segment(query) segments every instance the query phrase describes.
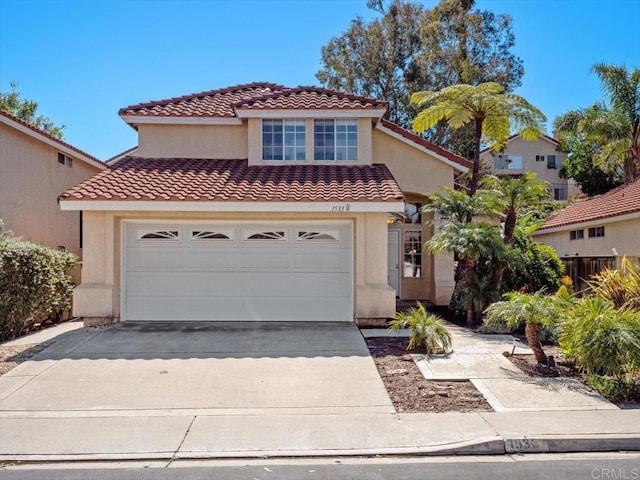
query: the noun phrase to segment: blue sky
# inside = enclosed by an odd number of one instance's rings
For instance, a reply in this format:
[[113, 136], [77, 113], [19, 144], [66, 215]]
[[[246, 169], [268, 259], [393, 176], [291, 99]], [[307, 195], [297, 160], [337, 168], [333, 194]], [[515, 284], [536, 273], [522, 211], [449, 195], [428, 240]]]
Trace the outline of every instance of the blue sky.
[[[333, 36], [341, 35], [357, 14], [369, 19], [376, 14], [366, 8], [366, 0], [190, 0], [176, 1], [66, 0], [0, 0], [0, 89], [7, 92], [11, 81], [16, 80], [24, 97], [40, 102], [40, 112], [66, 127], [65, 140], [103, 160], [136, 144], [136, 134], [117, 115], [118, 108], [131, 104], [255, 81], [270, 81], [291, 86], [318, 84], [314, 74], [320, 67], [320, 48]], [[554, 117], [570, 109], [586, 106], [601, 98], [599, 83], [589, 70], [593, 63], [600, 61], [640, 68], [640, 0], [476, 0], [477, 7], [511, 15], [516, 39], [515, 53], [524, 60], [525, 74], [522, 87], [516, 90], [545, 113], [551, 122]], [[424, 0], [426, 7], [435, 6], [437, 0]]]

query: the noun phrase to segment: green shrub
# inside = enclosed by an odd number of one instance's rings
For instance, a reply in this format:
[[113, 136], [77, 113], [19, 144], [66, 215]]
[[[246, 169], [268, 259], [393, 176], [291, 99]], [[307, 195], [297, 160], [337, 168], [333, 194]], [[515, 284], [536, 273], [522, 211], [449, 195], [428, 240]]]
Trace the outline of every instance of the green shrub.
[[418, 301], [418, 307], [414, 307], [405, 312], [397, 312], [388, 330], [399, 330], [403, 328], [409, 328], [411, 333], [408, 346], [408, 349], [424, 347], [428, 356], [437, 353], [447, 353], [451, 351], [452, 343], [451, 335], [443, 324], [442, 318], [435, 314], [429, 313], [422, 304]]
[[586, 383], [606, 398], [613, 402], [632, 401], [636, 401], [640, 400], [640, 375], [631, 373], [614, 377], [609, 377], [592, 374], [587, 377]]
[[587, 282], [593, 294], [601, 297], [607, 300], [616, 308], [622, 310], [632, 310], [640, 312], [640, 266], [634, 264], [624, 256], [619, 270], [606, 268], [594, 276], [591, 280]]
[[578, 363], [590, 374], [596, 374], [614, 376], [619, 376], [630, 370], [636, 370], [640, 365], [640, 312], [630, 310], [624, 311], [618, 310], [604, 298], [595, 296], [590, 296], [581, 299], [566, 311], [566, 319], [560, 324], [559, 341], [560, 346], [564, 353], [575, 357]]
[[73, 286], [69, 272], [77, 261], [77, 257], [71, 253], [53, 250], [12, 236], [10, 232], [0, 231], [0, 341], [10, 339], [20, 334], [27, 322], [35, 318], [44, 319], [58, 315], [70, 306]]

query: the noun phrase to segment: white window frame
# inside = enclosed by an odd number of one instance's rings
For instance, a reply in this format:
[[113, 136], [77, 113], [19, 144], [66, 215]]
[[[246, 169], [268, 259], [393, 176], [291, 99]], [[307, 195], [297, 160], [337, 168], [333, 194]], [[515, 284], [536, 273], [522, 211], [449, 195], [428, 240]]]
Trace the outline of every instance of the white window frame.
[[[296, 229], [295, 234], [295, 241], [299, 243], [340, 243], [340, 234], [338, 230], [329, 230], [313, 228], [306, 228], [302, 229]], [[312, 238], [303, 234], [310, 234], [327, 235], [333, 238]]]
[[61, 152], [57, 152], [57, 160], [58, 164], [62, 165], [66, 165], [67, 167], [72, 168], [73, 166], [73, 158]]
[[[189, 241], [192, 242], [202, 243], [209, 242], [234, 242], [235, 238], [235, 229], [231, 228], [212, 228], [203, 227], [199, 228], [191, 228], [189, 232]], [[196, 237], [195, 234], [197, 232], [209, 232], [215, 234], [223, 235], [228, 238], [216, 238]]]
[[[305, 119], [262, 119], [262, 160], [267, 162], [276, 161], [306, 161], [306, 123]], [[268, 145], [265, 140], [269, 134], [274, 140], [277, 135], [281, 137], [281, 145], [274, 144]], [[266, 132], [264, 127], [277, 125], [281, 125], [281, 132]], [[279, 150], [279, 158], [271, 158], [266, 153], [266, 149], [271, 149], [274, 157]], [[302, 153], [301, 158], [297, 158], [300, 152]], [[289, 151], [293, 151], [292, 155]]]
[[[182, 230], [179, 228], [157, 228], [153, 229], [136, 229], [136, 241], [143, 242], [178, 242], [182, 241]], [[145, 235], [152, 234], [159, 234], [163, 232], [176, 232], [176, 236], [174, 237], [169, 236], [160, 238], [144, 238]]]
[[[346, 161], [353, 162], [358, 160], [358, 121], [354, 118], [347, 118], [343, 119], [314, 119], [313, 143], [314, 147], [314, 161]], [[321, 125], [328, 126], [331, 123], [333, 127], [330, 131], [317, 132], [317, 128]], [[321, 151], [324, 157], [326, 152], [332, 152], [332, 158], [318, 158]], [[323, 139], [322, 146], [317, 142], [321, 138]], [[332, 146], [328, 141], [331, 136]], [[355, 138], [351, 137], [355, 134]], [[342, 156], [344, 158], [337, 158]]]
[[[267, 227], [263, 228], [249, 228], [243, 229], [243, 238], [242, 236], [244, 242], [284, 242], [288, 241], [288, 233], [287, 229], [283, 228], [270, 229]], [[249, 238], [256, 234], [267, 235], [274, 233], [279, 233], [282, 232], [282, 237], [279, 238], [274, 236], [273, 238]]]

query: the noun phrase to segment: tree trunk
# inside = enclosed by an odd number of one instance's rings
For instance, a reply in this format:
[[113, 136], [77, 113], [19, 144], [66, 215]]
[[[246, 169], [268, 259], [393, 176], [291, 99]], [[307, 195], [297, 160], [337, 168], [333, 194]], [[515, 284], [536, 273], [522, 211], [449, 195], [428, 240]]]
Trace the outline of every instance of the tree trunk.
[[477, 190], [479, 181], [480, 171], [480, 145], [482, 134], [483, 118], [476, 118], [475, 123], [475, 139], [474, 152], [473, 165], [472, 176], [469, 189], [470, 193], [470, 196], [473, 196]]
[[516, 213], [514, 209], [509, 208], [506, 213], [504, 227], [504, 242], [507, 246], [513, 244], [513, 239], [516, 223]]
[[539, 336], [539, 330], [538, 325], [532, 322], [527, 322], [525, 326], [525, 333], [529, 347], [532, 349], [537, 362], [547, 365], [548, 359], [542, 347]]

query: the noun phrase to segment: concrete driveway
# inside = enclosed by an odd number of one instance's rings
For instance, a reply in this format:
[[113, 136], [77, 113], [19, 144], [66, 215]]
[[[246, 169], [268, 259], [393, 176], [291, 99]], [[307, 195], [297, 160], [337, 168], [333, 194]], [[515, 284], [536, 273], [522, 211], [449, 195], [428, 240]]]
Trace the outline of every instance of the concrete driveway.
[[50, 347], [0, 378], [0, 412], [5, 416], [29, 414], [36, 416], [68, 415], [71, 411], [81, 416], [136, 414], [142, 411], [149, 415], [195, 411], [199, 413], [223, 414], [272, 413], [392, 413], [394, 409], [356, 325], [345, 323], [259, 322], [177, 323], [123, 323], [104, 329], [85, 329], [68, 333]]

